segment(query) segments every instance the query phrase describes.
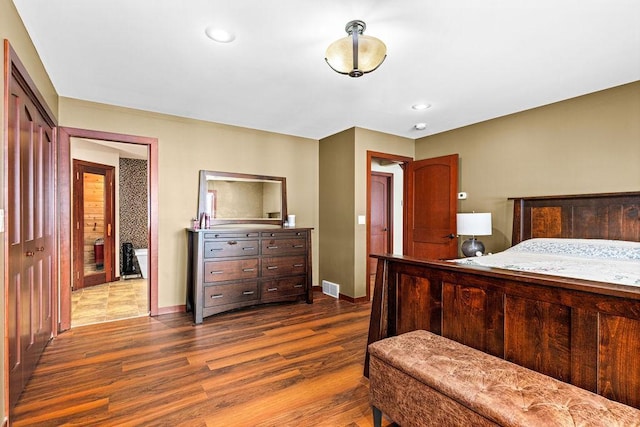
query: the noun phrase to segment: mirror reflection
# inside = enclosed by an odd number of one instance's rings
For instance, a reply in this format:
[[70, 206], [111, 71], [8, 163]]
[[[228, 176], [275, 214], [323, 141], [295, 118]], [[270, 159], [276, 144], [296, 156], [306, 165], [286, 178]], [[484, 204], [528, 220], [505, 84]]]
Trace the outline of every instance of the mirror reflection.
[[286, 201], [285, 178], [211, 171], [201, 171], [200, 180], [200, 191], [199, 214], [205, 213], [209, 215], [211, 224], [236, 223], [248, 223], [255, 222], [281, 225], [286, 215]]

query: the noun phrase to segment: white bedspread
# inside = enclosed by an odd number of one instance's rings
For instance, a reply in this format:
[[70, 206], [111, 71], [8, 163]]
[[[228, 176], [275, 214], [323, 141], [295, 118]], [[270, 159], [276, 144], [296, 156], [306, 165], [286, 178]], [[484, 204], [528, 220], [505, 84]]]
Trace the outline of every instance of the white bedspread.
[[524, 241], [502, 252], [490, 255], [453, 260], [457, 263], [531, 272], [634, 286], [640, 286], [640, 242], [636, 242], [590, 239], [543, 239], [539, 238]]

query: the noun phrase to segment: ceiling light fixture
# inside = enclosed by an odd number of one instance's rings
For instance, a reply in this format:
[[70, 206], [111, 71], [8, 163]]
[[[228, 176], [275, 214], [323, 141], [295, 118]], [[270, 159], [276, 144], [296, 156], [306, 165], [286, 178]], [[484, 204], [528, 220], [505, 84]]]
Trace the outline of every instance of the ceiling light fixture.
[[386, 45], [380, 40], [374, 37], [362, 35], [367, 26], [362, 20], [353, 20], [346, 24], [345, 30], [349, 36], [340, 39], [330, 44], [326, 51], [325, 58], [328, 65], [336, 72], [354, 77], [359, 77], [378, 68], [386, 58]]
[[427, 126], [426, 123], [418, 123], [414, 125], [414, 128], [417, 130], [425, 130]]
[[422, 110], [427, 109], [431, 107], [431, 104], [421, 103], [417, 104], [412, 105], [412, 109], [417, 110]]
[[205, 30], [205, 34], [211, 39], [217, 42], [222, 43], [229, 43], [235, 40], [235, 35], [228, 31], [223, 29], [212, 27], [207, 27]]

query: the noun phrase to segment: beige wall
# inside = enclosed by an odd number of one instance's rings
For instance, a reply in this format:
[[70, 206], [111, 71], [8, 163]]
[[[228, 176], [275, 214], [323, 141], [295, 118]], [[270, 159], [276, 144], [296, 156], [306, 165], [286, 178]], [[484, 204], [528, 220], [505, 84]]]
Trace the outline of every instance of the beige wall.
[[[41, 62], [11, 0], [0, 0], [0, 39], [9, 41], [18, 56], [39, 89], [51, 111], [56, 115], [58, 104], [58, 97]], [[4, 374], [6, 370], [0, 369], [0, 423], [7, 418], [7, 409], [4, 404], [6, 396], [5, 394], [6, 386]], [[0, 334], [0, 351], [3, 367], [5, 363], [5, 330], [1, 327]], [[0, 164], [0, 188], [5, 188], [5, 166], [4, 159]], [[5, 305], [4, 292], [0, 292], [0, 318], [4, 319], [4, 309]], [[4, 278], [5, 274], [3, 261], [0, 266], [0, 274], [2, 278], [2, 289], [5, 288]], [[4, 103], [0, 103], [0, 117], [5, 118]], [[0, 128], [0, 135], [5, 142], [5, 128], [4, 123]], [[0, 208], [5, 210], [4, 197], [0, 197]], [[4, 260], [4, 243], [0, 248], [0, 257]], [[0, 80], [3, 88], [5, 83], [3, 70]], [[2, 236], [4, 242], [5, 238], [3, 231]]]
[[320, 166], [319, 175], [320, 190], [319, 197], [319, 218], [322, 237], [320, 242], [319, 281], [326, 280], [340, 285], [340, 290], [342, 294], [353, 296], [354, 282], [354, 234], [355, 224], [353, 218], [355, 208], [354, 191], [354, 147], [355, 129], [352, 128], [319, 141], [319, 162]]
[[[316, 255], [318, 244], [318, 141], [314, 140], [206, 122], [64, 98], [60, 98], [60, 124], [66, 126], [158, 138], [159, 164], [159, 272], [159, 308], [184, 304], [186, 293], [185, 283], [187, 259], [185, 228], [190, 225], [190, 220], [197, 212], [199, 170], [203, 169], [287, 177], [288, 211], [296, 215], [297, 227], [315, 227], [313, 246]], [[314, 272], [318, 271], [317, 256], [314, 256]]]
[[489, 251], [501, 251], [510, 245], [512, 220], [512, 202], [507, 201], [507, 197], [631, 191], [640, 191], [640, 81], [595, 93], [416, 140], [416, 158], [421, 159], [456, 153], [460, 154], [460, 190], [468, 193], [468, 199], [459, 203], [461, 211], [489, 211], [493, 213], [493, 235], [481, 238]]
[[366, 293], [366, 265], [368, 257], [366, 250], [366, 225], [357, 224], [357, 216], [366, 214], [366, 206], [367, 150], [409, 157], [413, 157], [414, 140], [359, 128], [353, 128], [320, 140], [320, 221], [322, 232], [320, 251], [321, 280], [327, 280], [340, 284], [340, 293], [353, 298], [365, 297]]

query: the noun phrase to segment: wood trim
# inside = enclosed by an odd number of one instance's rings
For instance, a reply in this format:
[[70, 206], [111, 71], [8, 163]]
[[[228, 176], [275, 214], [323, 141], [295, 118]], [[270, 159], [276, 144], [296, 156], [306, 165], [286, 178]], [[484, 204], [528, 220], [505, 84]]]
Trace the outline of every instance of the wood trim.
[[[73, 283], [81, 286], [73, 286], [74, 290], [94, 285], [115, 281], [116, 276], [115, 253], [115, 234], [107, 237], [107, 224], [113, 224], [115, 220], [115, 166], [75, 159], [72, 159], [72, 164], [73, 173], [94, 173], [104, 176], [104, 198], [105, 202], [104, 209], [105, 214], [104, 219], [105, 223], [104, 238], [104, 271], [88, 276], [82, 273], [80, 281], [76, 279]], [[85, 241], [84, 228], [81, 233], [73, 233], [73, 263], [75, 272], [84, 272], [84, 247]], [[77, 221], [83, 221], [84, 206], [83, 202], [85, 199], [84, 188], [81, 184], [85, 180], [74, 179], [73, 218]], [[82, 258], [76, 255], [83, 254]]]
[[71, 262], [70, 258], [71, 240], [71, 204], [70, 141], [72, 137], [145, 145], [148, 147], [148, 177], [149, 197], [148, 204], [149, 244], [148, 248], [149, 264], [148, 274], [150, 315], [155, 316], [159, 315], [158, 302], [158, 172], [158, 138], [147, 137], [68, 127], [59, 127], [59, 136], [58, 179], [60, 186], [59, 190], [60, 200], [59, 206], [60, 212], [60, 246], [61, 250], [60, 263], [60, 312], [59, 331], [70, 329], [71, 323], [70, 303], [71, 295]]
[[158, 311], [157, 315], [162, 315], [176, 313], [182, 313], [186, 312], [186, 305], [182, 304], [184, 305], [179, 305], [163, 307], [158, 309]]
[[345, 295], [341, 293], [340, 292], [338, 300], [341, 300], [356, 304], [367, 303], [369, 300], [368, 296], [362, 297], [358, 297], [356, 298]]
[[[402, 163], [403, 173], [403, 199], [406, 199], [407, 181], [407, 173], [406, 164], [413, 162], [413, 158], [404, 156], [367, 150], [366, 169], [367, 176], [366, 177], [366, 255], [365, 259], [366, 265], [366, 298], [355, 298], [354, 301], [358, 300], [367, 301], [371, 301], [371, 293], [369, 279], [372, 272], [369, 271], [369, 261], [370, 247], [371, 231], [370, 227], [371, 217], [371, 199], [370, 195], [371, 189], [371, 163], [374, 158], [395, 161]], [[403, 236], [406, 237], [406, 210], [403, 203]]]
[[[3, 388], [4, 398], [2, 403], [4, 418], [3, 425], [8, 424], [9, 404], [9, 345], [8, 340], [9, 332], [7, 314], [7, 302], [9, 298], [7, 285], [9, 282], [9, 274], [8, 270], [9, 260], [8, 238], [3, 236], [4, 255], [3, 260], [4, 273], [3, 276], [4, 313], [3, 320], [4, 342], [3, 361]], [[4, 39], [4, 69], [3, 116], [3, 163], [4, 167], [3, 172], [3, 187], [2, 194], [5, 211], [8, 204], [8, 170], [7, 165], [8, 159], [9, 95], [11, 62], [11, 58], [13, 51], [10, 46], [8, 40]], [[7, 215], [4, 215], [4, 230], [8, 230], [8, 220]]]

